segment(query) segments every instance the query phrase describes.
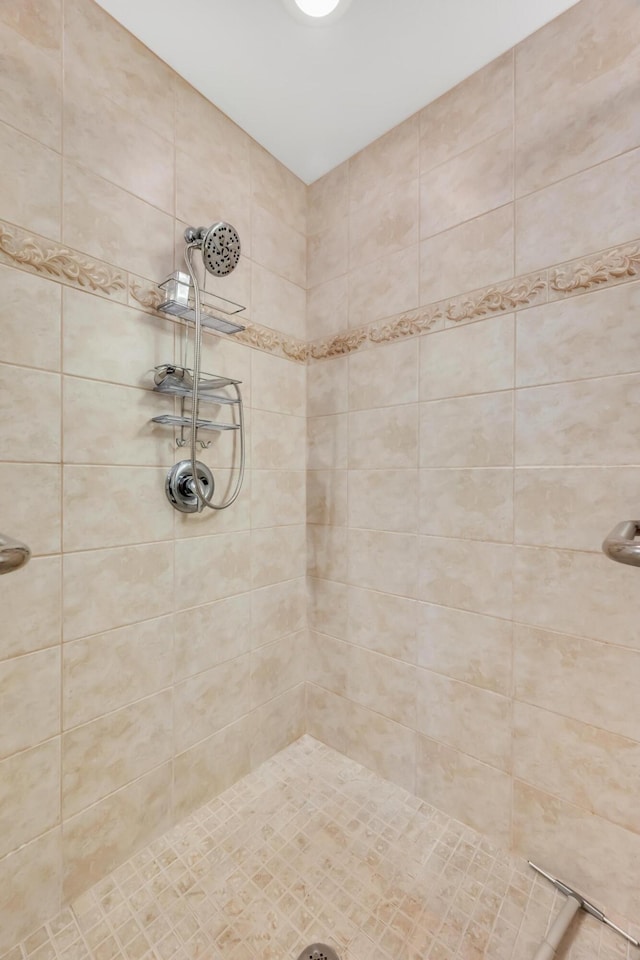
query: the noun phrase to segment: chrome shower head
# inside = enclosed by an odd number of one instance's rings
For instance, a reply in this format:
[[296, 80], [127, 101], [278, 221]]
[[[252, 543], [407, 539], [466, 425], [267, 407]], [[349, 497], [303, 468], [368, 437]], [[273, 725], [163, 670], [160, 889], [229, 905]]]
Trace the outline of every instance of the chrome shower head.
[[230, 274], [236, 267], [240, 258], [241, 246], [238, 233], [232, 225], [221, 220], [208, 228], [200, 227], [196, 229], [191, 227], [187, 228], [184, 235], [186, 242], [199, 247], [201, 251], [205, 268], [214, 276], [221, 277]]

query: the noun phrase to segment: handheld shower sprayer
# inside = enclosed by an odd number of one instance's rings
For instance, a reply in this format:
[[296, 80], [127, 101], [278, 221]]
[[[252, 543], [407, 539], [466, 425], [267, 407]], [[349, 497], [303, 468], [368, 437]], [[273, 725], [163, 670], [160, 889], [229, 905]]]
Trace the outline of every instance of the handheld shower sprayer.
[[243, 483], [245, 464], [245, 442], [242, 398], [237, 384], [233, 384], [236, 393], [240, 439], [240, 467], [234, 491], [223, 503], [216, 504], [211, 502], [214, 490], [213, 477], [208, 483], [207, 468], [197, 460], [196, 452], [202, 341], [201, 302], [201, 290], [193, 262], [193, 250], [198, 249], [202, 256], [205, 269], [215, 277], [228, 276], [236, 267], [240, 258], [241, 248], [239, 235], [232, 225], [220, 220], [207, 228], [188, 227], [184, 235], [186, 246], [184, 257], [194, 290], [195, 323], [190, 448], [190, 477], [186, 478], [194, 505], [189, 509], [200, 512], [206, 507], [216, 510], [222, 510], [229, 506], [237, 499]]

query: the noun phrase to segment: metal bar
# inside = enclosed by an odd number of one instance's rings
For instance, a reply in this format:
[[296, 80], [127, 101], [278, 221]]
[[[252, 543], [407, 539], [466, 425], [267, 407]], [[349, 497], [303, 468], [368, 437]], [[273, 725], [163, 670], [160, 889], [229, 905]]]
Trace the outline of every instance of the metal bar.
[[583, 910], [618, 933], [634, 946], [640, 949], [640, 942], [632, 937], [606, 917], [603, 911], [598, 908], [586, 898], [578, 892], [541, 868], [528, 859], [528, 864], [538, 873], [543, 876], [568, 897], [575, 899]]

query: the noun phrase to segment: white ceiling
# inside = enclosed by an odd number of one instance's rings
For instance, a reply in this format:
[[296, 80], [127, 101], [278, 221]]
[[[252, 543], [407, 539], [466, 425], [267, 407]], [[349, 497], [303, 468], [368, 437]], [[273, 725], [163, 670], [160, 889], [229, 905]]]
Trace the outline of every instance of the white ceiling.
[[573, 0], [352, 0], [344, 15], [329, 23], [301, 23], [287, 11], [283, 0], [101, 0], [99, 4], [308, 184], [313, 181], [574, 4]]

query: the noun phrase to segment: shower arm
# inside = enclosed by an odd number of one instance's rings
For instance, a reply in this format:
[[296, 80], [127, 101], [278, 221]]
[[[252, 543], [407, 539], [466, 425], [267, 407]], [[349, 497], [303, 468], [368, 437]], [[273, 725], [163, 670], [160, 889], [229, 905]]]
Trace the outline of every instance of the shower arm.
[[194, 308], [195, 312], [194, 335], [194, 355], [190, 446], [190, 455], [192, 470], [192, 479], [190, 487], [198, 502], [198, 513], [205, 507], [216, 510], [222, 510], [232, 505], [239, 495], [243, 482], [245, 467], [245, 438], [243, 404], [241, 393], [237, 384], [233, 384], [238, 402], [238, 415], [240, 438], [240, 466], [235, 488], [231, 496], [221, 504], [210, 503], [202, 488], [197, 466], [197, 453], [196, 446], [201, 356], [202, 336], [200, 288], [192, 260], [192, 250], [201, 245], [196, 241], [187, 243], [184, 256], [185, 261], [194, 289]]

